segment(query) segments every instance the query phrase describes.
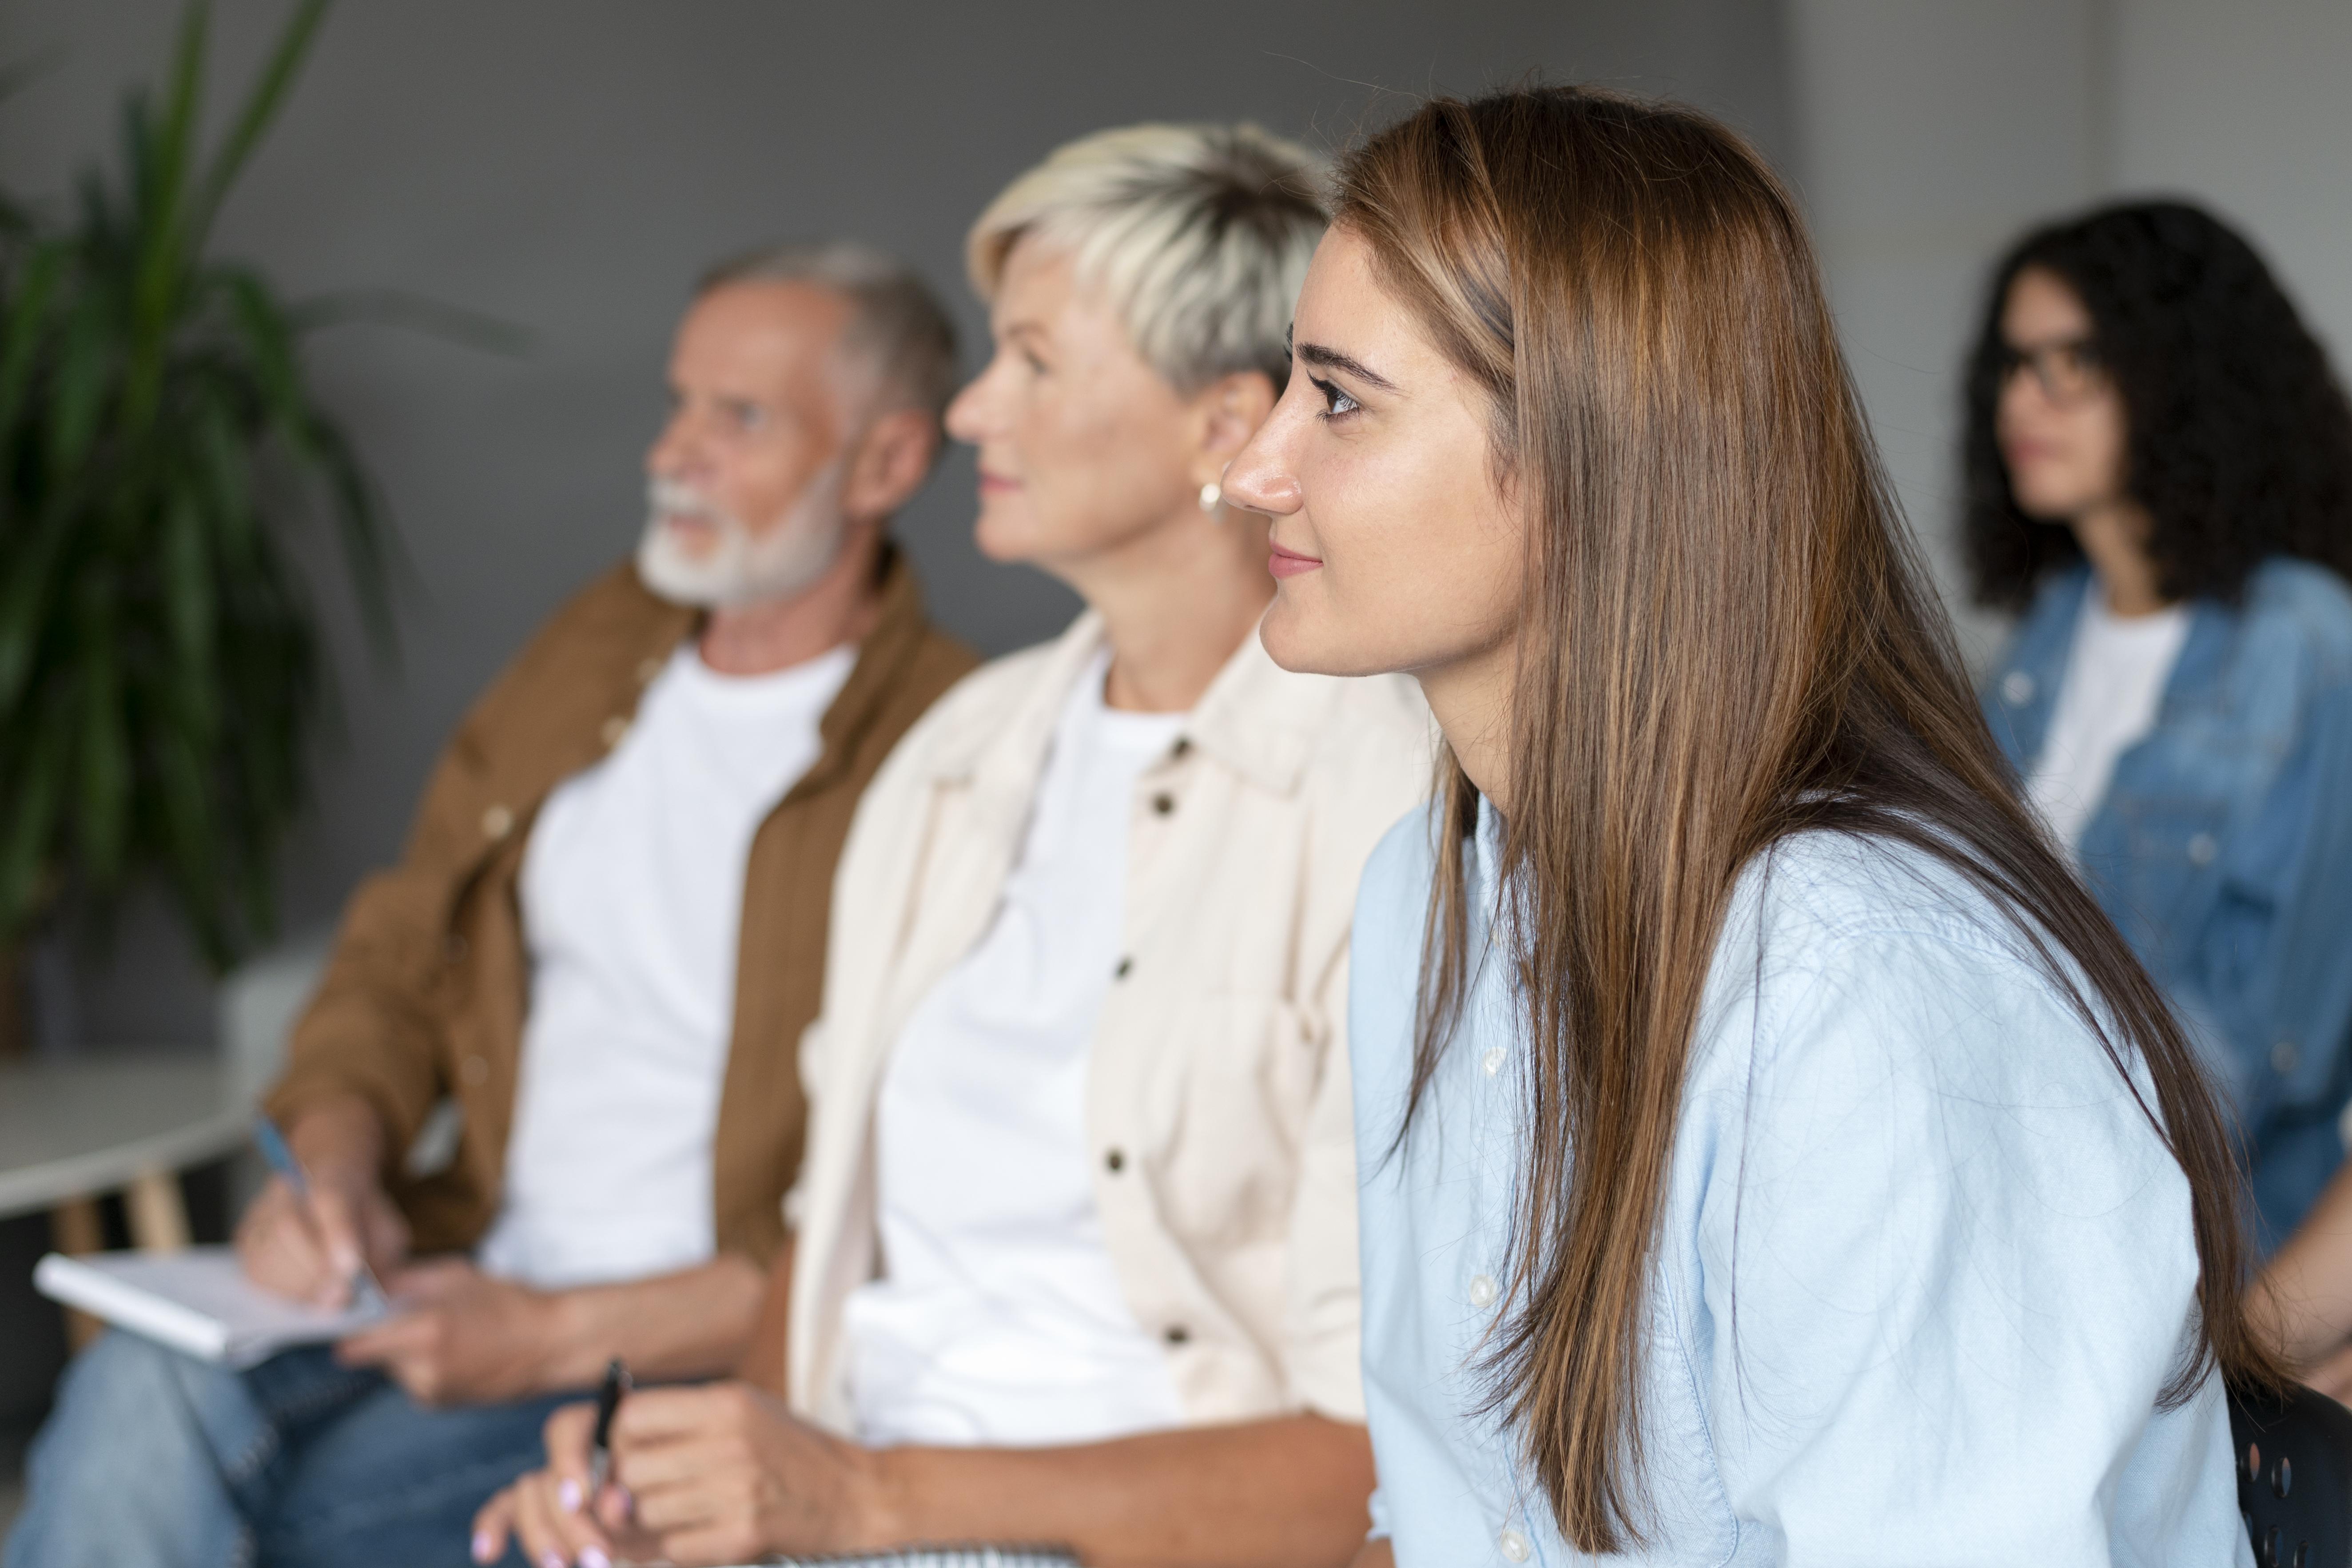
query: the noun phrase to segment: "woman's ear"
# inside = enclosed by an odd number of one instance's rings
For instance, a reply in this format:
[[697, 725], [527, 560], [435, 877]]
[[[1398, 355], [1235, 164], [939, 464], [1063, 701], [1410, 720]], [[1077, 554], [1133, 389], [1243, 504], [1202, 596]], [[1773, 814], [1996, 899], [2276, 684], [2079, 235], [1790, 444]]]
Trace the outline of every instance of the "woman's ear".
[[1194, 405], [1200, 418], [1200, 443], [1203, 457], [1210, 458], [1217, 472], [1240, 453], [1274, 408], [1277, 395], [1270, 377], [1259, 371], [1245, 371], [1221, 377], [1196, 395]]

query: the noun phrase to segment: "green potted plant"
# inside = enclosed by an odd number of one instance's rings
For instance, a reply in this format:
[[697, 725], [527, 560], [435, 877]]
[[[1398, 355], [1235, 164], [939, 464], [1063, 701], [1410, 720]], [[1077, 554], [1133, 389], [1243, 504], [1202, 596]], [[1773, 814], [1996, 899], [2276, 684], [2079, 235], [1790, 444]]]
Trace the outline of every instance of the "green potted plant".
[[207, 252], [214, 218], [286, 99], [328, 2], [299, 0], [215, 149], [198, 146], [208, 13], [200, 0], [184, 12], [160, 107], [138, 90], [125, 103], [121, 167], [85, 175], [70, 216], [49, 222], [16, 208], [0, 235], [0, 954], [15, 955], [70, 894], [75, 906], [102, 915], [136, 884], [160, 886], [209, 964], [225, 969], [272, 930], [277, 854], [304, 800], [307, 754], [329, 696], [318, 625], [284, 541], [324, 506], [376, 649], [390, 652], [389, 538], [371, 484], [343, 432], [307, 388], [299, 345], [321, 318], [289, 308], [258, 272]]

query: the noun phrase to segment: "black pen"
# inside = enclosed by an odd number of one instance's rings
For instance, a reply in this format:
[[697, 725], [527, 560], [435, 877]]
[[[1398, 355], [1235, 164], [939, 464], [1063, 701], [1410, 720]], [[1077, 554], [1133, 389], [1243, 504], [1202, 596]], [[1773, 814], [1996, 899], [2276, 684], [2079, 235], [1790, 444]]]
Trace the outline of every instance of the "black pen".
[[634, 1382], [623, 1360], [616, 1357], [609, 1362], [598, 1396], [596, 1415], [592, 1442], [588, 1501], [593, 1504], [606, 1484], [611, 1469], [610, 1442], [612, 1424], [622, 1399], [631, 1389]]

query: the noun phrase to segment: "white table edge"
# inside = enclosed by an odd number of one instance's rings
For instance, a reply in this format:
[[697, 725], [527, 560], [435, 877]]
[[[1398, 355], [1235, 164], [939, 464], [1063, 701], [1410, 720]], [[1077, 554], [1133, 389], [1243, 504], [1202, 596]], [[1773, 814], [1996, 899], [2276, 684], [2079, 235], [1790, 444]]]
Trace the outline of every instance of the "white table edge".
[[0, 1218], [46, 1210], [67, 1199], [116, 1190], [143, 1172], [177, 1170], [233, 1151], [250, 1137], [252, 1111], [232, 1107], [205, 1120], [146, 1138], [0, 1175]]

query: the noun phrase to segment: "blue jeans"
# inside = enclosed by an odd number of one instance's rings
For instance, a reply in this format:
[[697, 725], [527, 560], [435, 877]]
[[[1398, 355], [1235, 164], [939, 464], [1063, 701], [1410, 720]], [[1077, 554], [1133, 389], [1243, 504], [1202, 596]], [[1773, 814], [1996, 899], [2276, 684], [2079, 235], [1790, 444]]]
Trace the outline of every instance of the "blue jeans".
[[472, 1515], [499, 1488], [543, 1462], [541, 1425], [567, 1394], [488, 1406], [423, 1408], [375, 1372], [338, 1367], [327, 1347], [293, 1350], [242, 1373], [189, 1358], [134, 1335], [110, 1331], [79, 1355], [61, 1380], [57, 1405], [29, 1453], [26, 1507], [8, 1540], [0, 1568], [236, 1568], [247, 1564], [409, 1568], [468, 1564]]

